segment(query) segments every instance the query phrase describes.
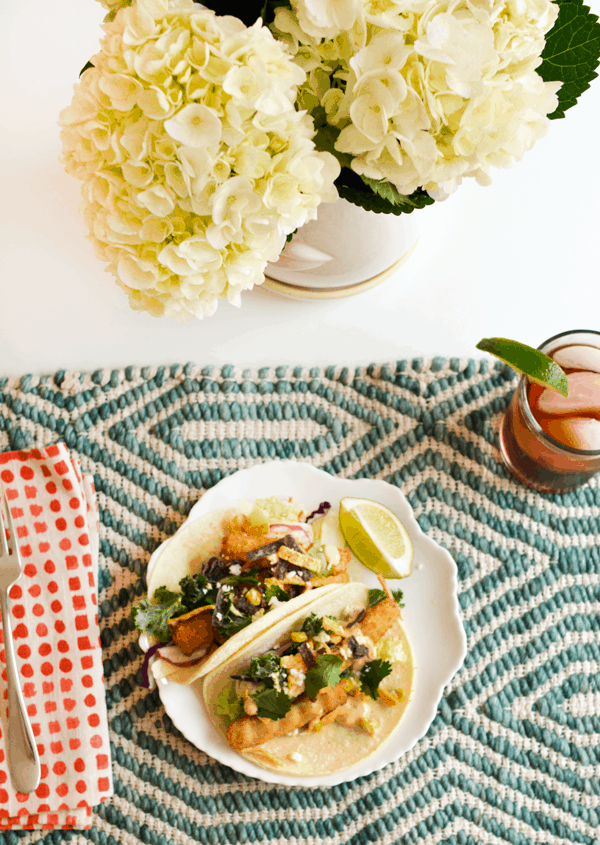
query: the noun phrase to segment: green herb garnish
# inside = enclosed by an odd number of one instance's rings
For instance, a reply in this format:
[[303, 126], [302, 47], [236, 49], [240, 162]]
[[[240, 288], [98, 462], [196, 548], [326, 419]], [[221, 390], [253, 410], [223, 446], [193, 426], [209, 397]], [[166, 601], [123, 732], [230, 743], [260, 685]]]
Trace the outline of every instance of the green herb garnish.
[[292, 701], [285, 693], [272, 689], [264, 689], [251, 696], [258, 708], [257, 715], [260, 718], [267, 718], [273, 720], [278, 720], [284, 717], [289, 711], [292, 705]]
[[268, 606], [271, 599], [275, 598], [279, 601], [284, 602], [290, 599], [289, 595], [283, 588], [276, 584], [267, 587], [265, 594], [265, 600]]
[[316, 637], [323, 629], [323, 619], [312, 612], [303, 622], [302, 631], [306, 633], [310, 637]]
[[287, 669], [281, 665], [281, 658], [278, 654], [272, 653], [267, 653], [252, 658], [250, 664], [247, 674], [250, 677], [263, 682], [267, 687], [272, 688], [283, 685], [287, 680], [289, 674]]
[[365, 664], [360, 673], [361, 691], [374, 699], [378, 699], [379, 693], [378, 687], [381, 681], [391, 673], [392, 669], [391, 662], [379, 659], [376, 659]]
[[[378, 589], [368, 589], [368, 599], [369, 607], [374, 607], [386, 598], [386, 594], [384, 590]], [[402, 602], [403, 598], [403, 590], [395, 590], [392, 594], [397, 604], [401, 609], [405, 606]]]
[[305, 693], [309, 698], [314, 699], [321, 688], [327, 687], [335, 687], [340, 681], [341, 668], [343, 664], [343, 660], [339, 655], [326, 654], [324, 655], [317, 655], [317, 661], [315, 666], [308, 670], [305, 681]]
[[161, 642], [168, 642], [171, 638], [171, 633], [168, 623], [169, 619], [183, 614], [187, 611], [181, 600], [181, 594], [171, 591], [164, 587], [160, 587], [155, 591], [152, 601], [143, 600], [133, 608], [132, 615], [135, 625], [140, 631], [152, 634]]
[[200, 573], [186, 576], [179, 581], [182, 601], [186, 608], [187, 612], [216, 603], [217, 586], [209, 581], [205, 576]]

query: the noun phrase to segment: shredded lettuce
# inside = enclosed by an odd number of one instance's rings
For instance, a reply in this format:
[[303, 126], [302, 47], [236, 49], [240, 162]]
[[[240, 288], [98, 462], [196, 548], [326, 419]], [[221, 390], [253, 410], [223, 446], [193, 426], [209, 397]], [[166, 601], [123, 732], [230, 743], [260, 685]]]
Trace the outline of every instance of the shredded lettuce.
[[256, 500], [248, 518], [253, 526], [266, 525], [274, 523], [296, 523], [300, 521], [301, 508], [296, 503], [282, 501], [275, 497], [270, 497]]

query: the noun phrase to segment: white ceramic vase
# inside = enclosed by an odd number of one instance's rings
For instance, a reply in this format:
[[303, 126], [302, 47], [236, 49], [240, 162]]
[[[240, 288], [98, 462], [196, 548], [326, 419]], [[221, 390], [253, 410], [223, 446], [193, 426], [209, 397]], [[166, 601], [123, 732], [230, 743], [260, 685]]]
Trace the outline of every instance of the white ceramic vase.
[[278, 261], [267, 265], [265, 287], [285, 295], [304, 298], [326, 299], [354, 295], [378, 284], [401, 266], [415, 248], [419, 235], [416, 220], [417, 213], [397, 215], [367, 211], [340, 198], [334, 203], [324, 203], [319, 206], [318, 219], [303, 226], [285, 247]]

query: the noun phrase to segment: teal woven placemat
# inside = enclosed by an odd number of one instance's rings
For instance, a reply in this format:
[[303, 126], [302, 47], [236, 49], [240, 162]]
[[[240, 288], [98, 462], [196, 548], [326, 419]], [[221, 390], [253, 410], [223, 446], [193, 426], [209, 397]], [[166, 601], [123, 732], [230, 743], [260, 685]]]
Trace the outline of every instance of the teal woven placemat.
[[[101, 511], [101, 628], [115, 780], [115, 798], [98, 808], [91, 830], [79, 832], [4, 834], [0, 842], [147, 843], [154, 845], [305, 842], [321, 845], [381, 843], [445, 843], [449, 845], [557, 843], [600, 843], [600, 612], [600, 490], [595, 480], [571, 494], [541, 496], [512, 481], [501, 463], [496, 444], [499, 419], [515, 383], [510, 370], [483, 360], [433, 359], [361, 367], [236, 369], [174, 366], [0, 380], [0, 451], [29, 448], [62, 440], [95, 477]], [[157, 693], [140, 687], [141, 655], [129, 617], [130, 606], [145, 592], [144, 572], [151, 552], [180, 525], [202, 492], [239, 468], [277, 458], [295, 458], [345, 477], [378, 477], [399, 486], [408, 497], [425, 532], [450, 550], [457, 563], [468, 654], [462, 669], [448, 686], [428, 735], [396, 763], [371, 776], [328, 789], [286, 789], [248, 779], [215, 762], [186, 742], [165, 715]]]

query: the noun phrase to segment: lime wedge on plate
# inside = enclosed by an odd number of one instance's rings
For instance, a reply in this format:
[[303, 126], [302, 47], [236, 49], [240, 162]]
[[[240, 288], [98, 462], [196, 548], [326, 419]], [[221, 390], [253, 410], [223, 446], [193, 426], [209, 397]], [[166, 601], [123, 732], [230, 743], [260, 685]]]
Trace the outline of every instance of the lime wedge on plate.
[[407, 531], [396, 515], [391, 510], [379, 503], [371, 500], [346, 497], [340, 501], [339, 524], [346, 543], [363, 565], [386, 578], [402, 578], [410, 575], [412, 569], [413, 553], [413, 546]]
[[476, 348], [480, 350], [491, 354], [510, 366], [518, 373], [526, 375], [532, 381], [542, 386], [556, 390], [564, 396], [568, 396], [568, 379], [561, 367], [551, 358], [540, 351], [519, 342], [503, 338], [485, 338], [478, 343]]

